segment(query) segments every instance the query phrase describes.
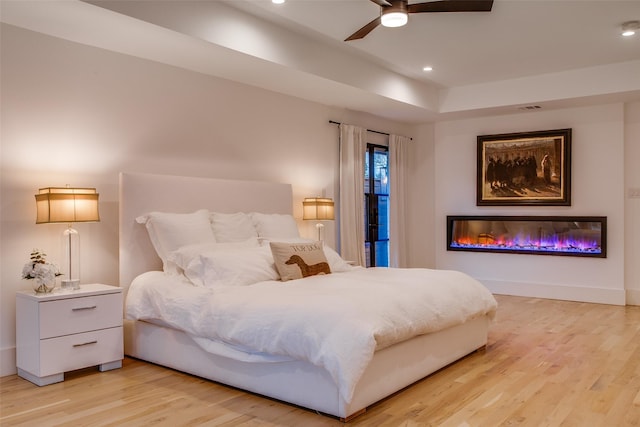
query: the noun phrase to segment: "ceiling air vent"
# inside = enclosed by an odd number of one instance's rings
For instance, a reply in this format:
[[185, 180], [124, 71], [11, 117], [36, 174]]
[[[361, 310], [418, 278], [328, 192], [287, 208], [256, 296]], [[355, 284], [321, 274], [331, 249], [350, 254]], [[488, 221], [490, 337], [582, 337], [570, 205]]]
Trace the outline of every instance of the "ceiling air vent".
[[519, 110], [534, 110], [541, 109], [542, 107], [538, 105], [528, 105], [530, 106], [526, 106], [518, 107]]

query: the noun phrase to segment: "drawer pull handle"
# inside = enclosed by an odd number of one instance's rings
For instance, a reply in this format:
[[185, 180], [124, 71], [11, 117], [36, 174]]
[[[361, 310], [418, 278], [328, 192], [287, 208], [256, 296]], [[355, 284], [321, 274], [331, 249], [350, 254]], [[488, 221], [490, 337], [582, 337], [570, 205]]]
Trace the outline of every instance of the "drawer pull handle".
[[82, 307], [72, 308], [72, 311], [76, 311], [89, 310], [95, 309], [98, 307], [95, 305], [91, 306]]
[[73, 344], [73, 347], [80, 347], [88, 345], [95, 344], [99, 341], [95, 340], [93, 341], [91, 341], [79, 344]]

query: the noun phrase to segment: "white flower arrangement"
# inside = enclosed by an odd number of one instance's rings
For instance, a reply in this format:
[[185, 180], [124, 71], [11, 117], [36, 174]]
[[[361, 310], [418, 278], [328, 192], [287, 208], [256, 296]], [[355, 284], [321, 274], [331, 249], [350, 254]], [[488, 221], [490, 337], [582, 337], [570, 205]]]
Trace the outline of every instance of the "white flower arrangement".
[[22, 272], [22, 279], [35, 279], [38, 284], [39, 285], [33, 288], [38, 292], [47, 292], [55, 286], [55, 277], [61, 275], [59, 268], [56, 264], [50, 263], [46, 261], [46, 254], [42, 251], [38, 249], [34, 249], [30, 255], [30, 261], [24, 265]]

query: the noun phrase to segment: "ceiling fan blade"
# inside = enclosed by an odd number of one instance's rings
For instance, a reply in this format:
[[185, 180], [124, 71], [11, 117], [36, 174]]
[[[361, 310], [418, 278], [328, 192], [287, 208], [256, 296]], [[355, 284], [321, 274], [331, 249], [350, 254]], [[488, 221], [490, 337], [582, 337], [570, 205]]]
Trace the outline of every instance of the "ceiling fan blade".
[[440, 0], [430, 2], [411, 4], [408, 5], [408, 13], [451, 12], [488, 12], [492, 10], [493, 0]]
[[390, 1], [384, 0], [369, 0], [376, 4], [382, 7], [385, 6], [390, 7], [388, 6], [392, 6], [392, 4]]
[[380, 24], [380, 17], [378, 17], [373, 20], [358, 30], [349, 37], [344, 40], [349, 41], [363, 38], [367, 35]]

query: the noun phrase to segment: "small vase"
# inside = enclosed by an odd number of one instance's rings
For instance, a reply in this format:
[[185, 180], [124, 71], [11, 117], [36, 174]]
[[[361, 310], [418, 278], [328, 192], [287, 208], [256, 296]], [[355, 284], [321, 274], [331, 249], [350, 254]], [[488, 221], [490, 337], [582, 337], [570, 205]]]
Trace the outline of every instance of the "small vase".
[[31, 278], [32, 285], [34, 290], [36, 294], [45, 293], [50, 293], [55, 287], [55, 280], [52, 281], [48, 280], [44, 280], [36, 278], [32, 279]]

